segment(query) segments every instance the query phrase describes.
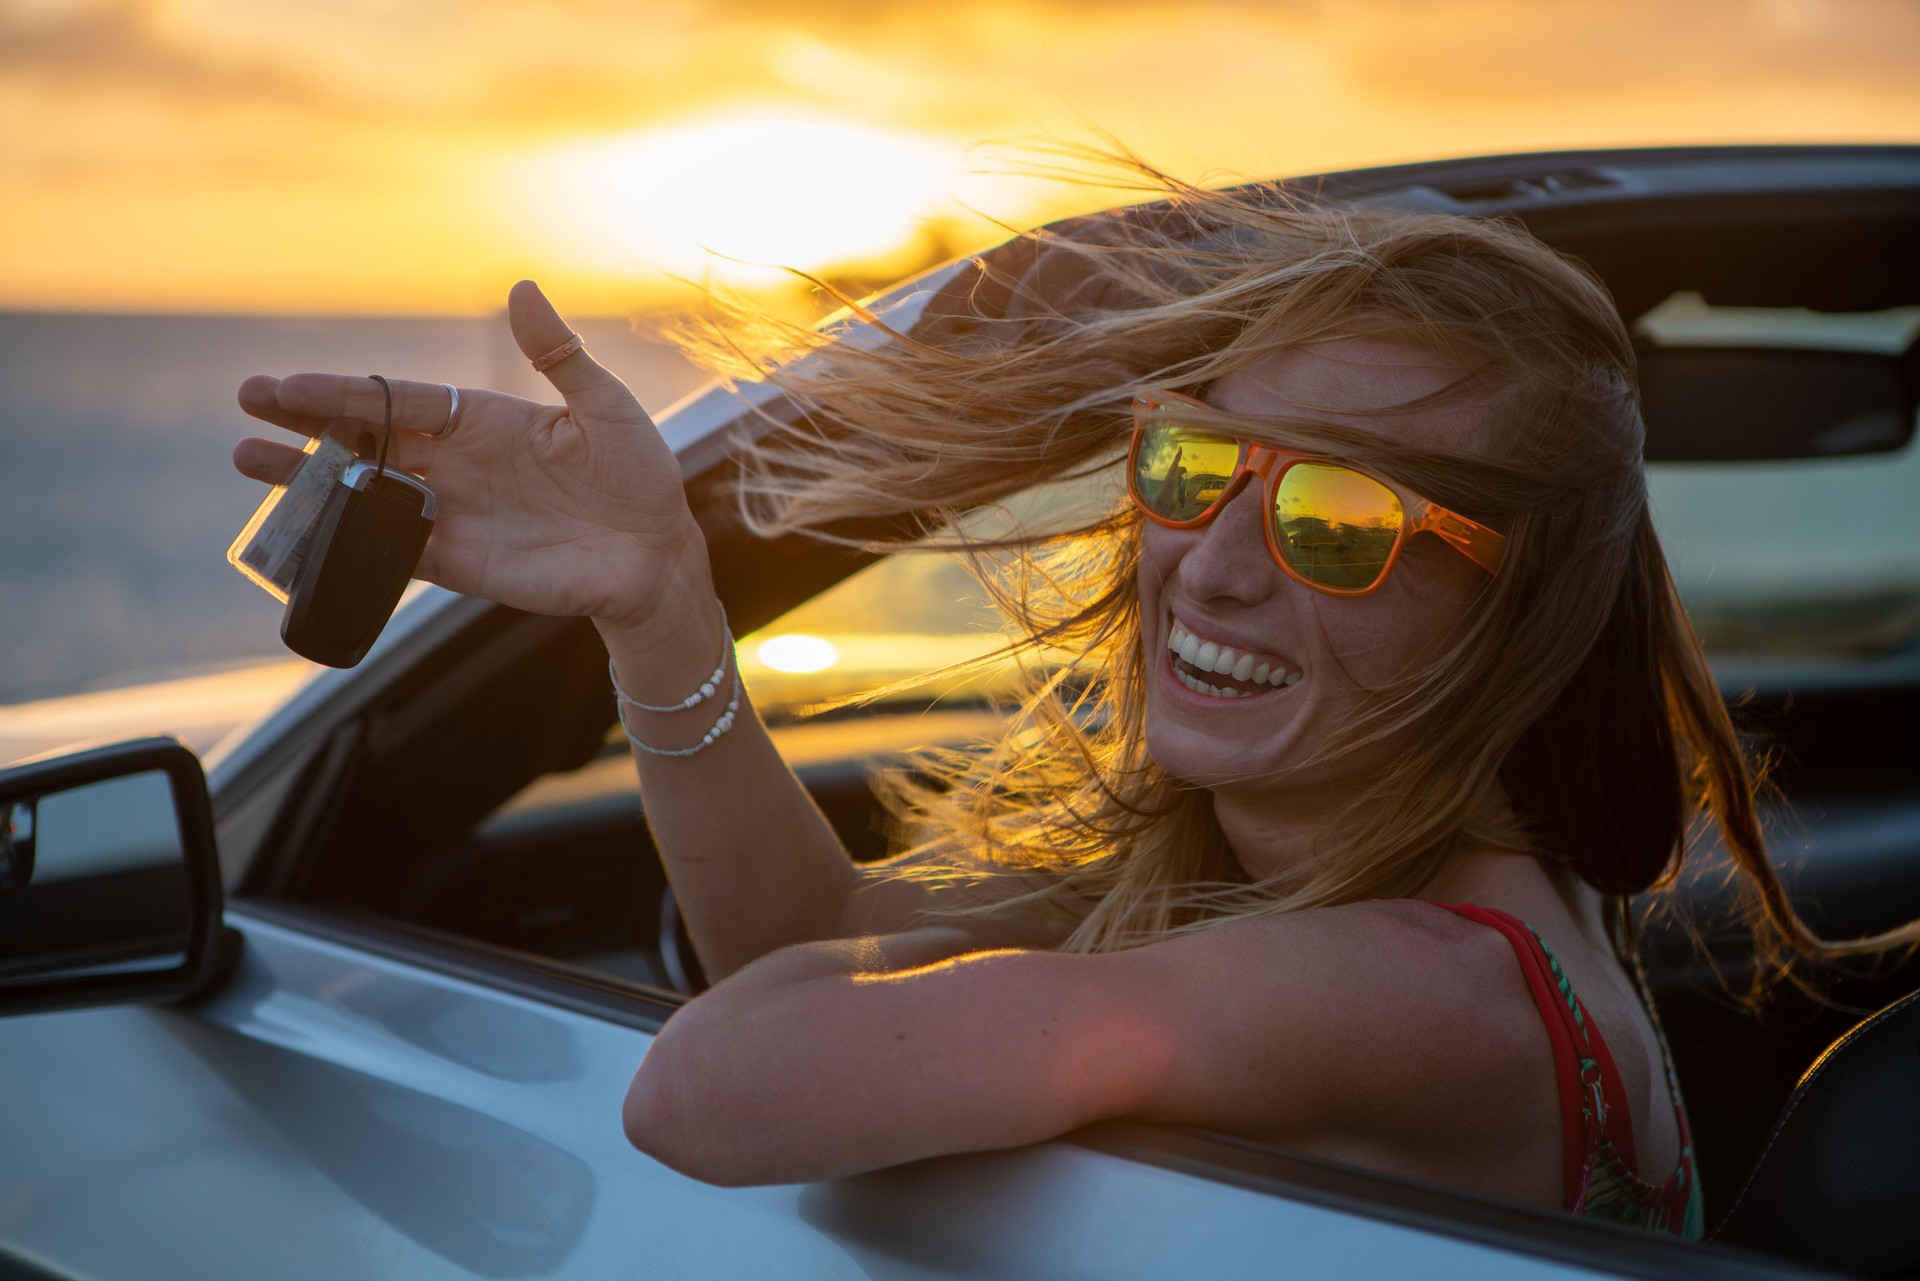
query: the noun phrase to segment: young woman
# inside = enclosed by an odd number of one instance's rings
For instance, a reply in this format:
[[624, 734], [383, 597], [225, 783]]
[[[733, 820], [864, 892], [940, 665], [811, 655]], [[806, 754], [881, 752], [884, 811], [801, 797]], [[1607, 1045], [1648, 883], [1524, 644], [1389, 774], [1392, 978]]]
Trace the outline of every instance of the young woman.
[[[1179, 191], [1158, 210], [1034, 236], [1018, 270], [986, 263], [914, 337], [874, 347], [805, 338], [806, 352], [758, 369], [811, 411], [807, 425], [756, 451], [744, 497], [763, 527], [841, 536], [848, 521], [891, 516], [973, 553], [1029, 648], [1057, 660], [997, 745], [932, 766], [936, 782], [897, 789], [913, 850], [884, 868], [856, 868], [778, 755], [738, 686], [727, 630], [674, 460], [627, 388], [591, 360], [531, 282], [511, 291], [511, 328], [565, 405], [395, 380], [392, 462], [433, 485], [442, 511], [419, 575], [527, 610], [591, 617], [606, 641], [650, 823], [713, 987], [670, 1019], [637, 1072], [624, 1111], [634, 1145], [693, 1176], [727, 1184], [817, 1179], [939, 1154], [1036, 1142], [1107, 1117], [1193, 1124], [1494, 1195], [1697, 1236], [1701, 1206], [1680, 1098], [1632, 961], [1625, 898], [1673, 874], [1695, 810], [1709, 811], [1777, 935], [1801, 950], [1823, 950], [1791, 912], [1763, 854], [1746, 763], [1668, 577], [1647, 511], [1631, 345], [1608, 296], [1582, 271], [1511, 227], [1465, 220], [1297, 207], [1266, 194]], [[1037, 482], [1124, 468], [1129, 495], [1085, 529], [983, 540], [967, 513]], [[243, 385], [246, 412], [294, 432], [357, 434], [383, 417], [383, 390], [367, 378], [304, 374]], [[249, 439], [235, 453], [242, 472], [279, 481], [298, 459], [290, 446]]]

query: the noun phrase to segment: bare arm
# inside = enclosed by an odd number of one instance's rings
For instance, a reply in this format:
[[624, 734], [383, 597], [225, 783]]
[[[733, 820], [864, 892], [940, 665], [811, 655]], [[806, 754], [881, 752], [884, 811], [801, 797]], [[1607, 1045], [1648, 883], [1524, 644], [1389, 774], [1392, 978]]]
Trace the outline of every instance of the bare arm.
[[[780, 946], [837, 936], [843, 911], [861, 876], [835, 833], [780, 755], [743, 692], [732, 728], [694, 756], [665, 758], [635, 748], [644, 811], [704, 969], [716, 981]], [[599, 625], [622, 686], [642, 702], [670, 706], [706, 681], [723, 646], [723, 624], [708, 587], [704, 600], [695, 595], [677, 631], [665, 638], [645, 630]], [[727, 705], [724, 690], [687, 711], [660, 714], [626, 709], [627, 725], [642, 742], [679, 750], [699, 742]]]
[[1419, 904], [1361, 905], [1228, 925], [1125, 952], [1091, 955], [1015, 950], [966, 953], [967, 936], [950, 930], [812, 944], [768, 956], [693, 1001], [669, 1020], [635, 1075], [623, 1113], [629, 1140], [667, 1165], [724, 1185], [827, 1178], [935, 1155], [1044, 1141], [1100, 1119], [1181, 1122], [1336, 1153], [1386, 1168], [1460, 1182], [1459, 1170], [1507, 1160], [1514, 1139], [1559, 1151], [1549, 1049], [1503, 940], [1479, 937]]
[[830, 1177], [937, 1154], [1010, 1146], [1046, 1138], [1104, 1116], [1128, 1114], [1144, 1106], [1166, 1057], [1166, 1044], [1127, 1011], [1113, 978], [1126, 967], [1121, 959], [1023, 951], [970, 952], [971, 938], [957, 930], [918, 930], [905, 934], [808, 944], [765, 957], [675, 1013], [650, 1050], [629, 1090], [623, 1114], [629, 1140], [672, 1167], [714, 1183], [737, 1185]]

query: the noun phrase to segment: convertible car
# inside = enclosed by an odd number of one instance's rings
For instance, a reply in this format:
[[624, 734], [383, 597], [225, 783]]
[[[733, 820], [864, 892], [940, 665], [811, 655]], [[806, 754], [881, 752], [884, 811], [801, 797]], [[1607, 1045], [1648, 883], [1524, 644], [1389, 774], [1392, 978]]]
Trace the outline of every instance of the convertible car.
[[[1641, 949], [1690, 1105], [1712, 1232], [1693, 1245], [1370, 1173], [1207, 1132], [1111, 1125], [1029, 1149], [944, 1159], [818, 1184], [727, 1191], [685, 1179], [628, 1147], [618, 1120], [625, 1084], [659, 1026], [703, 981], [652, 852], [593, 629], [416, 586], [364, 664], [317, 673], [201, 763], [178, 743], [152, 738], [42, 758], [0, 774], [0, 1212], [0, 1277], [1163, 1277], [1167, 1276], [1758, 1277], [1920, 1274], [1920, 1038], [1909, 958], [1803, 970], [1756, 1008], [1724, 863], [1705, 847], [1681, 883], [1649, 898]], [[1612, 291], [1641, 345], [1656, 514], [1726, 694], [1774, 758], [1773, 845], [1803, 912], [1829, 935], [1859, 935], [1920, 915], [1920, 449], [1920, 147], [1789, 147], [1580, 152], [1446, 161], [1289, 180], [1290, 196], [1512, 218], [1592, 266]], [[870, 770], [913, 745], [963, 741], [993, 724], [997, 680], [899, 684], [992, 644], [952, 564], [748, 538], [722, 495], [738, 435], [795, 412], [771, 387], [699, 392], [661, 416], [707, 532], [748, 680], [782, 747], [858, 858], [883, 854]], [[885, 327], [845, 319], [841, 341], [944, 340], [981, 271], [969, 258], [910, 281], [872, 303]], [[887, 698], [819, 713], [840, 694], [886, 684]]]

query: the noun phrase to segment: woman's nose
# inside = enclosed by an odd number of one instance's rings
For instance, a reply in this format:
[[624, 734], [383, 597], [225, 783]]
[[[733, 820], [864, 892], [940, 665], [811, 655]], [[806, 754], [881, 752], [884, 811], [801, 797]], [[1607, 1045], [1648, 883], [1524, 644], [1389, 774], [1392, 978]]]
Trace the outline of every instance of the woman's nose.
[[1264, 486], [1254, 476], [1224, 503], [1210, 522], [1196, 531], [1198, 536], [1181, 558], [1180, 574], [1190, 592], [1201, 595], [1255, 600], [1273, 591], [1281, 574], [1266, 543]]

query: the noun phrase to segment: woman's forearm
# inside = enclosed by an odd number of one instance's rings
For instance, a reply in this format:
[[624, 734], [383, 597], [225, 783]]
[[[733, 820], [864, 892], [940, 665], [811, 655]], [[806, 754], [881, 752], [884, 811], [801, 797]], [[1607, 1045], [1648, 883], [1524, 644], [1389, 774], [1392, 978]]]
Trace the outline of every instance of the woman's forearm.
[[[715, 981], [778, 947], [832, 936], [859, 875], [834, 831], [780, 755], [742, 692], [730, 729], [689, 757], [658, 756], [636, 749], [644, 812], [704, 968]], [[643, 703], [673, 706], [709, 679], [725, 647], [720, 611], [709, 590], [694, 585], [684, 593], [687, 604], [640, 627], [598, 624], [622, 687]], [[734, 658], [727, 654], [725, 675], [713, 694], [689, 709], [661, 714], [624, 708], [629, 730], [642, 741], [664, 749], [684, 749], [699, 743], [725, 710], [738, 677]], [[703, 563], [687, 575], [696, 585], [705, 578]]]
[[922, 929], [902, 934], [841, 939], [792, 947], [763, 958], [679, 1009], [655, 1037], [635, 1075], [623, 1107], [623, 1127], [634, 1146], [691, 1177], [726, 1185], [793, 1182], [832, 1177], [938, 1154], [1008, 1146], [1044, 1139], [1103, 1116], [1123, 1114], [1147, 1096], [1139, 1056], [1129, 1052], [1131, 1006], [1116, 984], [1086, 985], [1127, 962], [1016, 949], [985, 950], [966, 929]]

